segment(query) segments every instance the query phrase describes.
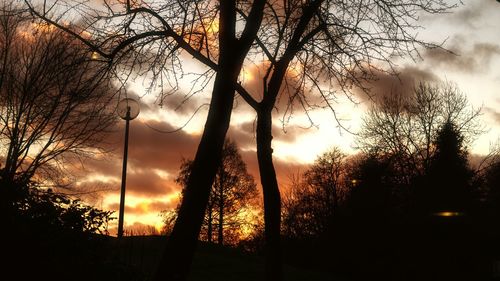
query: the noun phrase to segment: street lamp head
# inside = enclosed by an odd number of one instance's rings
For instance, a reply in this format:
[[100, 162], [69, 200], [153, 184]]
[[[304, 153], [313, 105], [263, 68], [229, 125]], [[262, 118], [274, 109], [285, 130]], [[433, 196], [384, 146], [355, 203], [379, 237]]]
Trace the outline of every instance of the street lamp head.
[[130, 120], [128, 121], [135, 119], [138, 115], [140, 111], [140, 106], [138, 102], [134, 99], [130, 98], [125, 98], [118, 103], [117, 108], [117, 113], [121, 118], [125, 120]]

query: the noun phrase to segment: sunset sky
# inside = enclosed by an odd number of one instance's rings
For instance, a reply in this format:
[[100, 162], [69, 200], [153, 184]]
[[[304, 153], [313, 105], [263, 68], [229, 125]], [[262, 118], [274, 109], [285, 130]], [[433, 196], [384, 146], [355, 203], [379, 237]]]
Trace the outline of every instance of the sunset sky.
[[[446, 81], [454, 83], [468, 96], [472, 106], [483, 107], [482, 121], [490, 130], [476, 141], [471, 151], [475, 154], [485, 154], [500, 134], [500, 3], [493, 0], [466, 0], [463, 5], [449, 14], [421, 18], [420, 24], [425, 28], [420, 31], [420, 38], [436, 43], [444, 42], [444, 47], [452, 51], [457, 55], [440, 50], [421, 51], [422, 60], [397, 62], [400, 79], [381, 74], [378, 80], [371, 84], [373, 93], [381, 95], [394, 91], [409, 92], [416, 81]], [[125, 229], [135, 225], [148, 225], [161, 226], [160, 211], [173, 208], [177, 205], [180, 187], [173, 182], [183, 158], [193, 159], [203, 127], [208, 107], [202, 107], [191, 121], [181, 130], [174, 133], [162, 133], [157, 131], [171, 131], [182, 126], [199, 106], [209, 102], [211, 86], [207, 86], [207, 90], [193, 97], [177, 109], [184, 98], [184, 90], [166, 100], [162, 107], [157, 104], [155, 94], [145, 95], [145, 88], [140, 78], [129, 84], [129, 95], [141, 97], [141, 112], [138, 118], [131, 122], [130, 132], [126, 202]], [[315, 126], [311, 127], [304, 114], [298, 111], [284, 128], [281, 121], [283, 112], [279, 109], [275, 112], [273, 148], [279, 181], [282, 188], [288, 184], [288, 176], [301, 171], [319, 155], [330, 147], [337, 146], [349, 153], [356, 153], [354, 135], [339, 128], [332, 112], [325, 110], [310, 112]], [[123, 146], [124, 120], [107, 139], [114, 149], [110, 154], [85, 162], [79, 182], [80, 186], [101, 187], [111, 189], [93, 202], [99, 207], [118, 211]], [[228, 135], [237, 143], [250, 172], [259, 181], [256, 162], [254, 128], [255, 115], [241, 98], [237, 98]], [[357, 104], [339, 96], [335, 111], [343, 126], [354, 132], [358, 131], [362, 114], [371, 103], [360, 91], [356, 96]], [[256, 66], [245, 68], [241, 79], [246, 84], [256, 83], [259, 76]], [[113, 225], [109, 229], [114, 232]]]

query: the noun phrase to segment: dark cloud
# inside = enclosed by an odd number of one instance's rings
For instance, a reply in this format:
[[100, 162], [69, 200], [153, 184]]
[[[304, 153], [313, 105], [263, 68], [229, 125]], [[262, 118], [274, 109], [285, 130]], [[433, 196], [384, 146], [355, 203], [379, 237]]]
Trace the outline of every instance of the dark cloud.
[[498, 9], [498, 2], [491, 0], [478, 0], [474, 1], [469, 1], [465, 2], [455, 11], [448, 16], [444, 18], [453, 24], [464, 25], [470, 28], [476, 28], [480, 27], [481, 22], [491, 10]]
[[[192, 158], [199, 142], [199, 136], [189, 134], [181, 130], [173, 133], [162, 133], [158, 131], [173, 131], [175, 128], [167, 122], [134, 120], [130, 124], [128, 160], [131, 165], [145, 169], [160, 169], [169, 172], [176, 170], [178, 168], [178, 164], [182, 158]], [[115, 154], [121, 155], [123, 148], [123, 124], [121, 124], [116, 133], [110, 136], [110, 142], [119, 144], [115, 148]]]
[[[160, 133], [150, 128], [151, 127], [170, 131], [174, 129], [171, 125], [165, 122], [133, 120], [130, 124], [127, 183], [127, 193], [151, 196], [168, 194], [180, 188], [173, 181], [178, 172], [182, 158], [193, 158], [198, 144], [198, 136], [179, 131], [174, 133]], [[83, 163], [86, 175], [99, 175], [121, 180], [123, 154], [124, 132], [124, 122], [120, 122], [115, 130], [106, 137], [110, 152], [101, 157], [87, 160]], [[119, 183], [102, 183], [96, 180], [84, 184], [88, 186], [105, 184], [108, 188], [112, 185], [118, 185], [117, 189], [111, 188], [115, 192], [119, 192]], [[158, 171], [168, 172], [168, 178], [160, 175]]]
[[469, 48], [464, 47], [467, 39], [457, 35], [450, 43], [451, 47], [449, 51], [439, 48], [427, 49], [423, 55], [424, 61], [430, 63], [433, 67], [438, 66], [460, 72], [471, 73], [483, 73], [489, 69], [491, 60], [495, 56], [500, 55], [500, 46], [489, 43], [476, 43]]
[[120, 161], [121, 158], [116, 154], [117, 150], [116, 152], [112, 152], [107, 154], [103, 157], [93, 158], [87, 159], [83, 164], [84, 171], [83, 172], [89, 175], [96, 174], [104, 175], [114, 177], [119, 177], [121, 172], [122, 163]]
[[131, 193], [135, 195], [150, 196], [166, 194], [173, 192], [177, 190], [176, 184], [169, 180], [163, 178], [153, 171], [149, 169], [140, 169], [138, 172], [137, 169], [132, 173], [128, 172], [127, 177], [127, 193]]
[[487, 114], [492, 117], [492, 118], [496, 123], [500, 125], [500, 111], [499, 111], [496, 109], [489, 107], [484, 107], [484, 110], [486, 113]]
[[[126, 190], [127, 194], [142, 196], [159, 196], [171, 193], [177, 191], [179, 187], [174, 182], [172, 178], [166, 179], [160, 176], [154, 169], [140, 169], [129, 166], [127, 173]], [[95, 171], [95, 175], [111, 177], [115, 180], [102, 182], [99, 177], [95, 178], [92, 178], [93, 173], [90, 173], [90, 180], [82, 182], [78, 185], [79, 191], [97, 191], [102, 193], [103, 191], [109, 194], [119, 194], [121, 185], [121, 173], [122, 169], [121, 164], [122, 159], [117, 157], [115, 161], [121, 165], [112, 165], [116, 168], [107, 173], [103, 170], [98, 169], [99, 166], [89, 166]]]
[[192, 96], [180, 93], [181, 92], [177, 92], [173, 94], [164, 98], [161, 102], [159, 100], [159, 106], [168, 109], [173, 110], [178, 113], [184, 115], [189, 115], [193, 114], [197, 111], [199, 107], [204, 105], [203, 99], [200, 95], [196, 95]]
[[382, 71], [374, 72], [375, 79], [371, 81], [367, 81], [364, 86], [368, 88], [368, 93], [359, 89], [355, 90], [355, 94], [363, 101], [376, 101], [380, 100], [384, 97], [396, 93], [404, 95], [412, 95], [415, 85], [419, 82], [424, 81], [431, 82], [439, 80], [437, 76], [430, 71], [411, 66], [407, 66], [397, 71], [397, 75], [393, 75]]
[[255, 147], [256, 142], [255, 137], [255, 129], [252, 122], [245, 122], [238, 125], [231, 126], [228, 132], [228, 137], [232, 140], [241, 148], [247, 148], [251, 147], [251, 148]]

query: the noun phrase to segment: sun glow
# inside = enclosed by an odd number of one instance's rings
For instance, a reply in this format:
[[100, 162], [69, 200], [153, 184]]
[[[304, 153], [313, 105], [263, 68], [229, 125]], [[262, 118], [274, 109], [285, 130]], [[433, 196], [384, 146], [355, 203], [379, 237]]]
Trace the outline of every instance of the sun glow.
[[[153, 198], [136, 196], [132, 195], [127, 195], [125, 202], [124, 224], [125, 230], [129, 229], [133, 229], [137, 227], [136, 224], [138, 223], [143, 226], [153, 226], [159, 233], [163, 227], [163, 221], [159, 213], [163, 210], [175, 208], [180, 197], [180, 191], [175, 191], [159, 198], [157, 197]], [[106, 209], [110, 209], [115, 212], [113, 216], [118, 217], [119, 194], [109, 194], [104, 198], [103, 203]], [[110, 224], [110, 233], [115, 236], [116, 232], [117, 220], [113, 220]]]
[[39, 22], [41, 23], [32, 23], [23, 27], [19, 29], [19, 35], [26, 40], [31, 41], [35, 40], [37, 33], [49, 33], [55, 31], [57, 27], [53, 25], [43, 22]]
[[248, 224], [242, 224], [240, 227], [240, 239], [245, 239], [250, 237], [255, 231], [255, 227], [254, 226], [259, 222], [258, 218], [260, 217], [260, 213], [259, 210], [254, 207], [250, 206], [246, 206], [241, 209], [237, 217], [241, 221], [251, 222]]
[[217, 20], [213, 20], [212, 19], [208, 20], [205, 20], [204, 23], [205, 28], [208, 33], [217, 33], [219, 30], [219, 22]]
[[244, 68], [241, 70], [241, 74], [240, 74], [242, 82], [246, 82], [250, 81], [254, 79], [254, 75], [253, 75], [252, 71], [246, 68]]
[[96, 60], [100, 59], [100, 57], [99, 53], [98, 53], [94, 51], [93, 53], [92, 51], [91, 58], [92, 60]]

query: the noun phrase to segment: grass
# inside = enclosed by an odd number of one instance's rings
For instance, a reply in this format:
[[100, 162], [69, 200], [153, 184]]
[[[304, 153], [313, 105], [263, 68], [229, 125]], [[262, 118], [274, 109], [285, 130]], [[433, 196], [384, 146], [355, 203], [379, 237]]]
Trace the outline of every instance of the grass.
[[[246, 253], [238, 250], [226, 247], [221, 247], [204, 243], [200, 243], [197, 248], [188, 281], [247, 281], [264, 280], [264, 258], [260, 256]], [[124, 266], [134, 268], [142, 273], [144, 280], [150, 280], [157, 266], [164, 248], [165, 238], [158, 236], [136, 236], [132, 237], [125, 237], [122, 242], [113, 237], [111, 240], [111, 250], [110, 252], [114, 259], [120, 261]], [[290, 281], [323, 281], [338, 280], [326, 273], [311, 271], [304, 269], [285, 265], [284, 270], [285, 280]]]

